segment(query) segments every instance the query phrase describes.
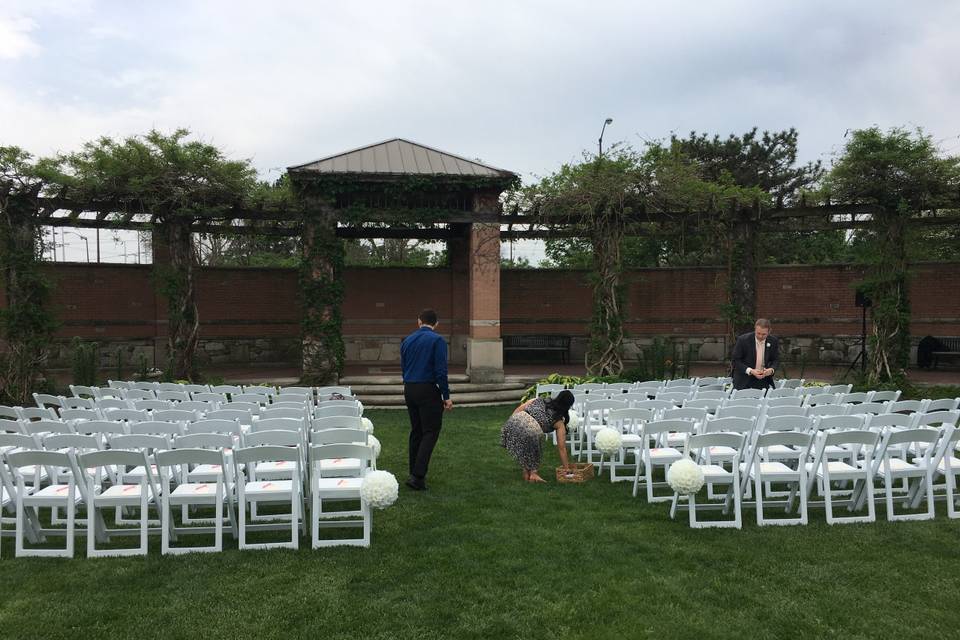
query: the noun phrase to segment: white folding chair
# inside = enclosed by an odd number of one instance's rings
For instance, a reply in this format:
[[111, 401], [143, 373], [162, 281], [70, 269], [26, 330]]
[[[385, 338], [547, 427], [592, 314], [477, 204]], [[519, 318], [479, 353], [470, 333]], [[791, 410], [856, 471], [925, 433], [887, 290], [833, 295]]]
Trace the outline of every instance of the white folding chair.
[[[156, 452], [155, 459], [160, 476], [161, 526], [161, 551], [162, 555], [195, 552], [218, 552], [222, 550], [224, 508], [226, 504], [229, 520], [232, 524], [232, 490], [228, 485], [225, 471], [226, 467], [222, 451], [206, 449], [181, 448], [173, 450]], [[171, 546], [171, 533], [178, 535], [189, 533], [209, 533], [210, 527], [182, 526], [176, 529], [170, 506], [180, 506], [186, 513], [190, 506], [214, 506], [213, 528], [214, 542], [213, 546]], [[188, 477], [191, 465], [204, 467], [208, 469], [219, 468], [214, 481], [193, 481]]]
[[[360, 497], [360, 488], [365, 474], [371, 469], [372, 451], [369, 447], [361, 444], [328, 444], [310, 447], [311, 475], [311, 536], [312, 548], [340, 545], [369, 547], [371, 538], [372, 516], [370, 506]], [[360, 463], [356, 474], [350, 477], [329, 477], [323, 470], [323, 462], [336, 459], [356, 459]], [[345, 538], [321, 539], [319, 533], [321, 527], [339, 528], [362, 526], [362, 538]], [[359, 510], [345, 510], [325, 511], [323, 507], [325, 501], [360, 500]]]
[[[767, 433], [757, 433], [750, 461], [743, 466], [745, 483], [752, 478], [754, 482], [757, 524], [761, 526], [768, 525], [808, 524], [808, 503], [807, 470], [803, 463], [809, 456], [814, 440], [814, 434], [808, 431], [784, 431], [778, 430]], [[765, 486], [767, 498], [789, 496], [790, 500], [783, 502], [785, 514], [791, 512], [794, 493], [800, 493], [800, 503], [797, 518], [770, 518], [764, 515]], [[779, 491], [774, 495], [770, 489], [773, 483], [792, 484], [796, 487], [789, 491]], [[778, 452], [788, 450], [795, 461], [799, 461], [794, 468], [780, 461], [784, 457]]]
[[[610, 409], [607, 415], [607, 426], [618, 430], [621, 434], [621, 449], [610, 458], [610, 481], [615, 482], [632, 479], [633, 474], [619, 475], [616, 471], [625, 467], [632, 468], [636, 467], [637, 457], [641, 456], [642, 443], [641, 432], [643, 424], [653, 419], [653, 412], [644, 409], [628, 408]], [[627, 452], [635, 457], [631, 464], [627, 462]], [[600, 473], [602, 471], [602, 458]]]
[[[263, 445], [235, 449], [233, 453], [236, 483], [238, 518], [238, 545], [240, 549], [299, 548], [299, 529], [302, 525], [301, 453], [298, 447]], [[247, 523], [247, 504], [290, 504], [289, 523]], [[287, 462], [291, 467], [291, 478], [284, 480], [256, 480], [255, 467], [263, 463]], [[247, 531], [289, 529], [291, 536], [290, 541], [277, 541], [251, 544], [247, 542]]]
[[641, 471], [643, 471], [647, 497], [647, 502], [666, 502], [672, 498], [668, 495], [654, 495], [655, 487], [667, 486], [665, 482], [659, 482], [655, 483], [653, 477], [654, 467], [662, 467], [666, 471], [670, 465], [684, 456], [677, 447], [665, 446], [670, 434], [680, 434], [687, 436], [693, 432], [696, 426], [694, 422], [689, 420], [659, 420], [648, 422], [643, 425], [641, 431], [641, 453], [636, 462], [632, 494], [635, 498], [638, 493]]
[[[76, 506], [83, 500], [83, 495], [76, 485], [75, 479], [81, 477], [72, 452], [40, 451], [22, 451], [6, 453], [6, 463], [13, 473], [16, 484], [16, 535], [15, 556], [73, 557], [74, 551]], [[28, 530], [37, 531], [27, 518], [26, 509], [33, 510], [31, 522], [39, 522], [38, 508], [62, 508], [66, 510], [65, 547], [59, 549], [27, 548], [24, 543]], [[64, 475], [65, 481], [56, 480], [44, 487], [40, 486], [40, 468], [68, 468], [71, 472]], [[24, 469], [34, 477], [32, 487], [28, 488], [24, 479]], [[39, 534], [62, 533], [52, 529], [41, 529]]]
[[[114, 449], [80, 454], [79, 467], [95, 471], [101, 468], [121, 470], [117, 483], [103, 490], [95, 482], [96, 473], [87, 475], [87, 557], [146, 555], [148, 547], [149, 519], [148, 515], [149, 505], [153, 504], [160, 513], [157, 499], [159, 492], [145, 452]], [[139, 528], [140, 545], [133, 548], [112, 548], [98, 549], [96, 545], [97, 532], [107, 540], [116, 535], [131, 535], [131, 529], [107, 529], [98, 510], [111, 507], [118, 510], [131, 507], [140, 507]], [[127, 467], [139, 467], [145, 470], [136, 484], [127, 484], [123, 482], [124, 475], [122, 471]]]
[[[885, 501], [888, 521], [925, 520], [934, 518], [933, 474], [935, 469], [935, 456], [941, 435], [940, 430], [927, 428], [896, 430], [884, 428], [878, 452], [873, 461], [873, 475], [881, 473], [884, 481]], [[904, 479], [907, 483], [904, 489], [904, 507], [911, 506], [911, 501], [915, 494], [911, 494], [909, 484], [910, 478], [917, 478], [922, 484], [927, 503], [927, 510], [921, 513], [897, 514], [894, 509], [894, 482], [898, 479]], [[903, 449], [913, 449], [917, 454], [909, 461], [903, 454]], [[858, 506], [862, 506], [863, 498], [862, 493]]]
[[[876, 449], [879, 437], [878, 433], [865, 430], [846, 430], [830, 433], [820, 433], [814, 461], [805, 463], [808, 481], [808, 496], [816, 481], [820, 482], [828, 524], [860, 522], [875, 522], [875, 514], [873, 479], [873, 455]], [[863, 483], [866, 492], [867, 516], [839, 516], [834, 513], [833, 506], [837, 496], [830, 484], [835, 481], [851, 481], [855, 483], [852, 491], [844, 491], [849, 511], [854, 512], [856, 505], [857, 483]], [[863, 450], [863, 459], [858, 464], [857, 461], [830, 460], [825, 452], [830, 447], [847, 448], [853, 446]]]
[[[740, 488], [740, 465], [735, 463], [729, 471], [721, 465], [713, 464], [710, 453], [712, 449], [732, 450], [736, 452], [735, 458], [739, 459], [744, 448], [745, 436], [737, 433], [709, 433], [689, 436], [683, 456], [692, 459], [701, 468], [706, 486], [726, 484], [729, 488], [720, 503], [697, 504], [696, 494], [685, 495], [688, 512], [690, 528], [729, 527], [740, 529], [742, 525], [742, 512]], [[697, 518], [697, 509], [721, 509], [724, 514], [730, 510], [731, 501], [733, 508], [733, 518], [726, 520], [714, 520], [704, 521]], [[680, 505], [680, 494], [673, 492], [670, 517], [674, 518]]]

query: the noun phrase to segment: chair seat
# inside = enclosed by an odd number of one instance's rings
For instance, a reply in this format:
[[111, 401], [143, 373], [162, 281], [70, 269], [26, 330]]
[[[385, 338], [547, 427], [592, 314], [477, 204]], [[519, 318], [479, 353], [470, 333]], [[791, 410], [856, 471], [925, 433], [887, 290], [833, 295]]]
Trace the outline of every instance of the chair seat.
[[[830, 475], [835, 478], [853, 475], [859, 476], [863, 474], [863, 469], [853, 466], [845, 462], [837, 461], [827, 461], [826, 465]], [[812, 472], [813, 463], [806, 463], [806, 468], [808, 472]], [[818, 477], [823, 477], [823, 469], [819, 467], [816, 471]]]
[[[951, 471], [954, 475], [960, 475], [960, 459], [955, 457], [951, 457], [950, 461]], [[942, 475], [947, 473], [946, 465], [947, 461], [944, 457], [939, 463], [937, 469]]]
[[195, 468], [188, 472], [187, 477], [189, 481], [206, 482], [212, 477], [215, 482], [215, 479], [223, 474], [223, 466], [216, 464], [198, 464]]
[[[125, 477], [138, 478], [145, 476], [145, 466], [138, 466], [121, 474]], [[151, 473], [157, 478], [157, 466], [152, 464], [150, 465]]]
[[725, 446], [713, 446], [708, 449], [711, 458], [717, 458], [728, 459], [734, 457], [737, 453], [736, 449]]
[[359, 493], [362, 482], [362, 478], [356, 477], [347, 477], [343, 478], [320, 478], [316, 480], [315, 490], [323, 497], [337, 496], [340, 497], [359, 497]]
[[322, 473], [326, 472], [339, 473], [349, 472], [358, 473], [361, 466], [361, 461], [357, 458], [334, 458], [330, 459], [323, 459], [319, 461], [319, 467]]
[[185, 483], [178, 486], [169, 494], [171, 498], [200, 497], [204, 497], [208, 496], [212, 498], [216, 497], [217, 482], [196, 482], [194, 483]]
[[[917, 465], [908, 462], [900, 458], [892, 457], [888, 458], [890, 470], [894, 473], [911, 471], [914, 472], [923, 471], [923, 468]], [[881, 465], [880, 469], [885, 469], [885, 463]]]
[[732, 481], [733, 477], [733, 473], [718, 465], [709, 464], [705, 465], [699, 465], [703, 473], [705, 483], [706, 482], [715, 482]]
[[623, 434], [621, 437], [621, 448], [640, 448], [642, 445], [642, 439], [639, 435], [633, 434]]
[[669, 447], [664, 447], [662, 448], [652, 448], [648, 450], [650, 461], [658, 464], [662, 464], [676, 461], [682, 458], [683, 456], [677, 448]]
[[255, 471], [258, 476], [265, 476], [274, 477], [287, 475], [291, 474], [295, 466], [294, 461], [269, 461], [267, 462], [260, 462], [256, 464]]
[[110, 500], [119, 499], [136, 499], [138, 502], [144, 487], [139, 484], [119, 484], [110, 487], [97, 496], [97, 500], [106, 499]]
[[249, 482], [244, 485], [244, 492], [248, 498], [265, 495], [289, 494], [292, 490], [293, 485], [292, 480], [268, 480], [266, 481], [257, 481]]
[[801, 455], [803, 451], [787, 445], [771, 445], [766, 448], [768, 458], [784, 458], [795, 459]]
[[[25, 502], [30, 503], [34, 503], [35, 501], [66, 502], [69, 492], [69, 485], [63, 484], [52, 484], [40, 490], [25, 497]], [[75, 489], [75, 501], [80, 503], [81, 499], [80, 492]]]

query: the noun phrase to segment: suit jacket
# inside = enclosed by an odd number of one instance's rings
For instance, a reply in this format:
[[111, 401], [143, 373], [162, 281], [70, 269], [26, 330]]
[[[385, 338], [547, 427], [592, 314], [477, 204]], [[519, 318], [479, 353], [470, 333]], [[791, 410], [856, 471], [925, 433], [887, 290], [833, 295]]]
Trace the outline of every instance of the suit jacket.
[[[762, 379], [758, 379], [746, 373], [746, 368], [754, 368], [756, 363], [756, 342], [754, 332], [741, 334], [737, 339], [732, 353], [732, 373], [734, 388], [738, 389], [753, 388], [762, 389], [774, 386], [774, 375]], [[779, 369], [779, 341], [774, 335], [768, 335], [764, 351], [764, 368]]]

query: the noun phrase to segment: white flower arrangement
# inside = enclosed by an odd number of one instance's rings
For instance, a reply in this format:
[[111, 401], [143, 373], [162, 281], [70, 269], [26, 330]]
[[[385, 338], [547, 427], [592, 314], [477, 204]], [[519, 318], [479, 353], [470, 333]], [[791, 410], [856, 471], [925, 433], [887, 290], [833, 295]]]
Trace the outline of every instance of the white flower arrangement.
[[369, 418], [363, 417], [361, 419], [361, 423], [364, 429], [365, 429], [370, 433], [374, 433], [374, 427], [372, 422]]
[[570, 410], [569, 413], [569, 421], [567, 425], [567, 429], [571, 432], [575, 432], [579, 430], [581, 422], [581, 418], [579, 414], [575, 411]]
[[667, 481], [671, 488], [677, 493], [682, 495], [695, 494], [701, 489], [704, 483], [704, 478], [702, 470], [694, 461], [688, 458], [683, 458], [670, 466], [666, 476]]
[[399, 486], [395, 476], [387, 471], [378, 470], [367, 473], [361, 482], [360, 493], [361, 499], [373, 508], [384, 509], [394, 504], [398, 498]]
[[368, 444], [373, 450], [374, 459], [378, 458], [382, 448], [380, 441], [373, 435], [368, 435]]
[[595, 438], [595, 443], [597, 450], [604, 454], [611, 455], [620, 449], [622, 445], [622, 436], [619, 430], [607, 427], [598, 431]]

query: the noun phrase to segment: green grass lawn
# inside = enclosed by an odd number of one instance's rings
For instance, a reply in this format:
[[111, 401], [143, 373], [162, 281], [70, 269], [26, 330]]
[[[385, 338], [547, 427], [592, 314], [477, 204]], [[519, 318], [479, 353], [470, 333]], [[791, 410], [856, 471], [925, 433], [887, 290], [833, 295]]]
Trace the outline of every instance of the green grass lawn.
[[[957, 637], [960, 611], [957, 605], [960, 521], [948, 521], [940, 504], [935, 522], [826, 526], [821, 509], [811, 511], [812, 523], [805, 527], [756, 528], [753, 509], [744, 510], [744, 530], [690, 530], [685, 519], [670, 521], [666, 504], [649, 505], [630, 496], [630, 484], [597, 479], [585, 485], [559, 485], [551, 480], [557, 452], [549, 451], [543, 471], [549, 485], [521, 484], [519, 471], [498, 444], [499, 429], [510, 408], [457, 409], [447, 417], [424, 494], [402, 489], [397, 505], [374, 514], [373, 547], [311, 550], [307, 539], [299, 551], [238, 551], [227, 536], [228, 551], [218, 554], [160, 557], [158, 535], [147, 558], [86, 560], [81, 537], [76, 560], [13, 558], [13, 540], [4, 538], [0, 566], [0, 637], [5, 638], [275, 638], [620, 638], [833, 637], [852, 638]], [[393, 411], [368, 411], [384, 447], [379, 466], [406, 478], [406, 413]]]

